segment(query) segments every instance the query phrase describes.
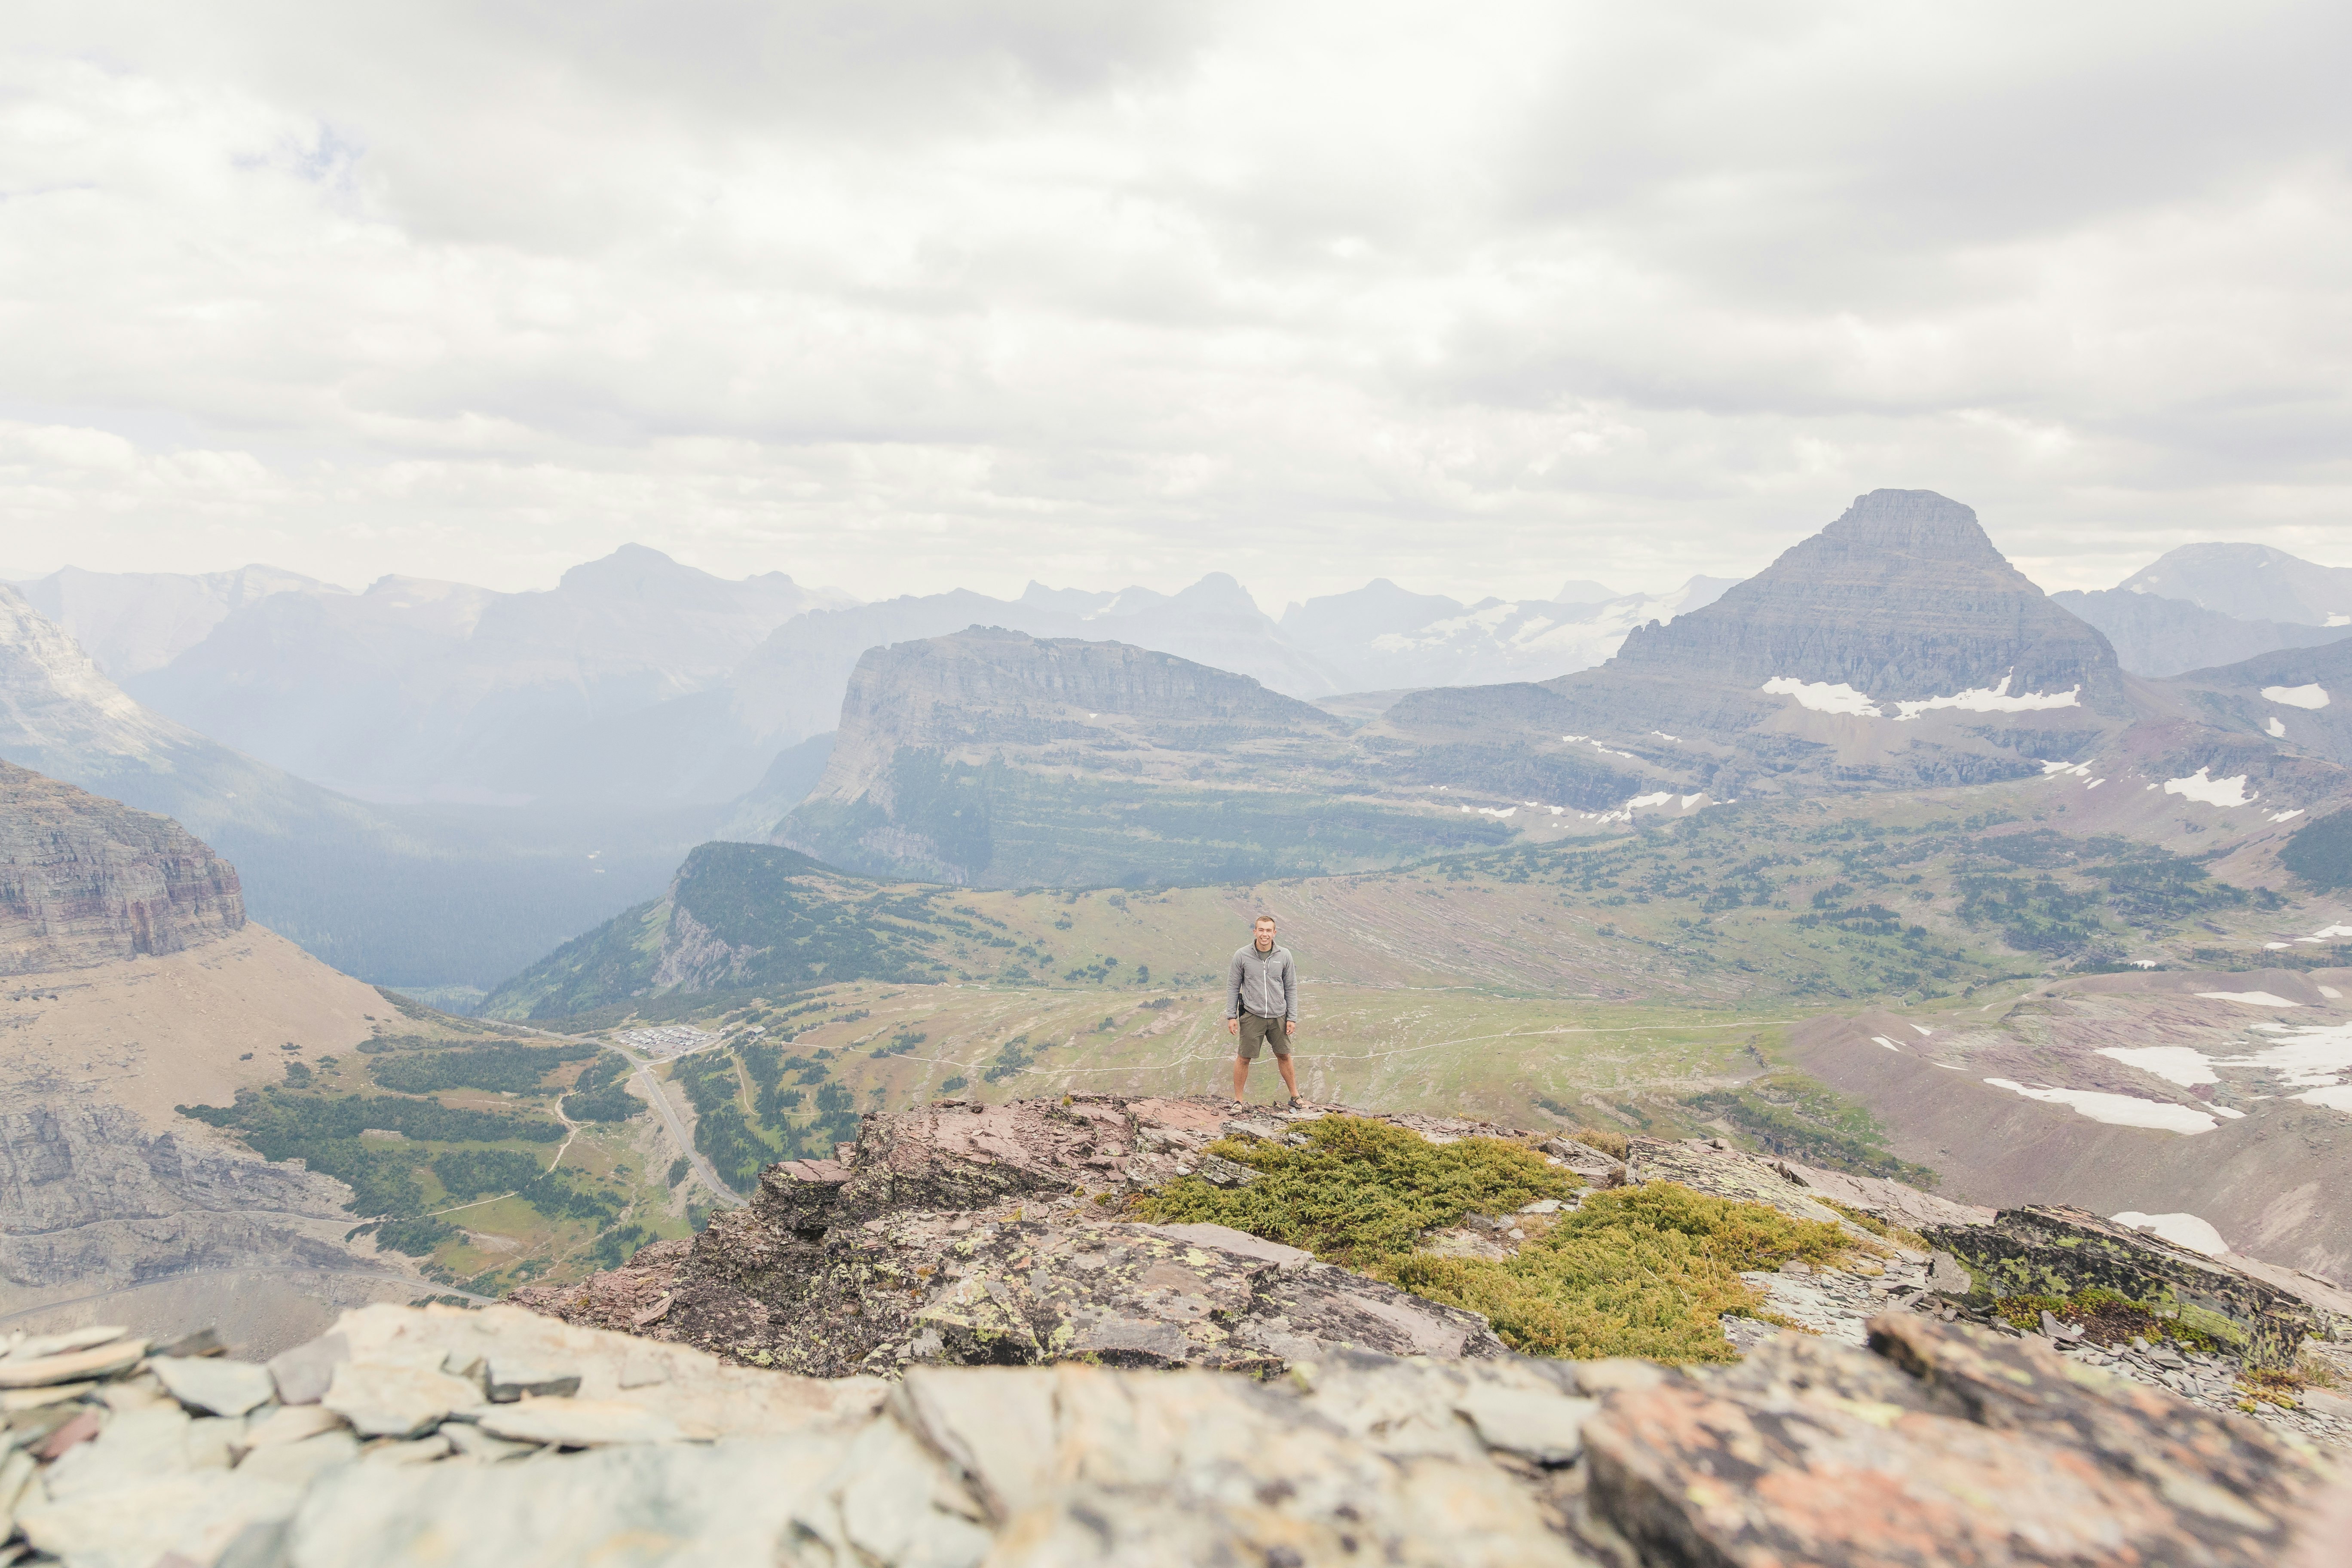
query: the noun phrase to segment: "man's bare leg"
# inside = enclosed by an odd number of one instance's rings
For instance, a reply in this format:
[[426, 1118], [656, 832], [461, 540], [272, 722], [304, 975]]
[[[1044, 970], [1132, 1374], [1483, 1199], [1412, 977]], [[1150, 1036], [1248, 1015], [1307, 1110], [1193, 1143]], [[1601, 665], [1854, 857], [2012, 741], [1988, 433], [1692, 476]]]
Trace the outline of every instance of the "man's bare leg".
[[[1234, 1078], [1233, 1099], [1236, 1101], [1244, 1100], [1249, 1066], [1248, 1059], [1237, 1056], [1234, 1062]], [[1284, 1065], [1286, 1070], [1286, 1061]]]
[[1297, 1085], [1292, 1059], [1289, 1056], [1277, 1056], [1275, 1060], [1288, 1091], [1289, 1099], [1296, 1100], [1298, 1097]]

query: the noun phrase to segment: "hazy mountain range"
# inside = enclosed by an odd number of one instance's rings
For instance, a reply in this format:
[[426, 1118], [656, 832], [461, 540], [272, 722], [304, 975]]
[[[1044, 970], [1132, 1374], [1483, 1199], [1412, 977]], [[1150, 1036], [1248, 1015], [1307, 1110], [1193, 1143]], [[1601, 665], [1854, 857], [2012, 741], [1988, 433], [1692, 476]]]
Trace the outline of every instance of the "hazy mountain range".
[[[1668, 594], [1623, 594], [1581, 580], [1540, 601], [1417, 595], [1384, 579], [1266, 616], [1233, 577], [1215, 574], [1176, 594], [1030, 587], [1011, 601], [961, 590], [856, 605], [776, 573], [730, 582], [631, 545], [525, 595], [394, 575], [357, 594], [262, 565], [204, 575], [62, 571], [26, 584], [0, 623], [8, 723], [0, 755], [184, 821], [237, 861], [256, 915], [355, 973], [414, 987], [486, 986], [562, 939], [660, 890], [688, 847], [709, 838], [785, 839], [872, 874], [1161, 880], [1245, 867], [1379, 864], [1497, 820], [1476, 810], [1610, 811], [1636, 795], [1999, 777], [2091, 742], [2138, 711], [2119, 683], [2339, 642], [2343, 572], [2257, 547], [2188, 546], [2104, 594], [2044, 595], [2002, 563], [1963, 509], [1921, 492], [1884, 493], [1747, 584], [1696, 577]], [[1254, 684], [1296, 717], [1222, 750], [1219, 725], [1173, 719], [1168, 733], [1097, 733], [1020, 731], [984, 701], [965, 713], [919, 699], [915, 688], [986, 648], [1001, 696], [1025, 639], [1061, 661], [1112, 644]], [[2225, 671], [2154, 706], [2288, 752], [2337, 754], [2333, 715], [2306, 718], [2236, 691]], [[917, 798], [954, 814], [957, 773], [990, 746], [1027, 759], [999, 773], [989, 856], [893, 835]], [[1033, 785], [1066, 753], [1106, 790], [1088, 830]], [[1413, 793], [1474, 791], [1473, 822], [1441, 831], [1394, 812]], [[1136, 812], [1181, 784], [1192, 803], [1136, 838]], [[869, 683], [856, 734], [835, 757], [832, 737], [857, 679]], [[1825, 739], [1822, 724], [1909, 705], [1919, 714]], [[876, 662], [883, 649], [939, 642], [957, 658]], [[919, 753], [940, 758], [930, 796], [900, 766]], [[1310, 834], [1292, 811], [1311, 798], [1324, 817]], [[789, 832], [778, 827], [815, 785], [818, 793]], [[1021, 638], [971, 642], [979, 626]]]

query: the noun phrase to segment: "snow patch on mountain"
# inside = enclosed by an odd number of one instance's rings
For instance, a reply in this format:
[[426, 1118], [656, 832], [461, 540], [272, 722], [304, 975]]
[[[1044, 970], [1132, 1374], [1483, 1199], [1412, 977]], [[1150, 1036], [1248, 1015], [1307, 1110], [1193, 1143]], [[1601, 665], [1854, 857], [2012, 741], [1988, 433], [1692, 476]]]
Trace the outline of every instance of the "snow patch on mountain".
[[2267, 700], [2301, 709], [2315, 710], [2327, 707], [2331, 700], [2330, 693], [2317, 682], [2294, 687], [2271, 686], [2261, 689], [2261, 695]]
[[1807, 682], [1794, 677], [1780, 676], [1769, 679], [1760, 689], [1767, 694], [1791, 696], [1801, 706], [1813, 710], [1851, 716], [1883, 717], [1883, 712], [1865, 693], [1858, 691], [1847, 683]]
[[2242, 774], [2221, 779], [2210, 779], [2208, 768], [2201, 767], [2191, 775], [2165, 781], [2162, 786], [2165, 794], [2180, 795], [2186, 799], [2221, 807], [2244, 806], [2258, 796], [2249, 795], [2245, 788], [2247, 777]]
[[2102, 1091], [2057, 1088], [2030, 1089], [2010, 1079], [1987, 1078], [1983, 1082], [2032, 1100], [2064, 1105], [2082, 1116], [2105, 1124], [2151, 1129], [2191, 1135], [2212, 1131], [2220, 1123], [2210, 1112], [2173, 1103]]
[[2149, 1215], [2134, 1211], [2126, 1211], [2110, 1216], [2118, 1224], [2151, 1230], [2162, 1239], [2210, 1257], [2221, 1257], [2230, 1249], [2216, 1227], [2193, 1213]]
[[2220, 1079], [2210, 1058], [2190, 1047], [2166, 1046], [2139, 1047], [2101, 1047], [2096, 1054], [2122, 1062], [2183, 1087], [2219, 1083]]

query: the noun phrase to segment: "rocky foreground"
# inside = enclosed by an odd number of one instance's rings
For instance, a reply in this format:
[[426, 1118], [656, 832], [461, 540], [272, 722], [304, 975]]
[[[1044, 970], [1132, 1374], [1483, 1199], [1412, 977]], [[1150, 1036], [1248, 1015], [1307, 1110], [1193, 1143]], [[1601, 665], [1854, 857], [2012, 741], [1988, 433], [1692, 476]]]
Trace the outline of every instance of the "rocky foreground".
[[[116, 1568], [624, 1563], [923, 1564], [1304, 1563], [1708, 1565], [2335, 1565], [2352, 1528], [2343, 1401], [2280, 1380], [2343, 1352], [2347, 1321], [2316, 1299], [2083, 1214], [1976, 1211], [1907, 1188], [1756, 1158], [1711, 1143], [1530, 1139], [1598, 1190], [1663, 1179], [1846, 1226], [1879, 1244], [1850, 1263], [1749, 1275], [1769, 1316], [1724, 1320], [1744, 1357], [1725, 1366], [1517, 1356], [1479, 1319], [1223, 1226], [1139, 1225], [1118, 1198], [1182, 1173], [1246, 1184], [1254, 1172], [1212, 1142], [1295, 1139], [1314, 1112], [1235, 1115], [1215, 1101], [1101, 1099], [873, 1116], [839, 1160], [772, 1168], [753, 1205], [589, 1282], [487, 1309], [371, 1306], [264, 1365], [235, 1362], [205, 1340], [158, 1348], [116, 1329], [0, 1342], [0, 1565], [18, 1558]], [[2098, 1311], [2018, 1325], [2022, 1296], [2058, 1300], [2061, 1270], [2201, 1326], [2197, 1341], [2125, 1336]], [[1563, 1205], [1553, 1199], [1428, 1235], [1433, 1253], [1507, 1258]], [[1508, 1131], [1454, 1119], [1397, 1118], [1433, 1142]]]

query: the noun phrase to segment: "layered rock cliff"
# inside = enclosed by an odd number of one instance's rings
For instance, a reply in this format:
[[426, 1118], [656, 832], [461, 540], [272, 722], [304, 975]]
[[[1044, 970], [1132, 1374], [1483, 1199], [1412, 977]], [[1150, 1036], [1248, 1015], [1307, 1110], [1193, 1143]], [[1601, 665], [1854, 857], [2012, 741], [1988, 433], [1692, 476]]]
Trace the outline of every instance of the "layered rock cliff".
[[76, 969], [140, 956], [178, 952], [238, 931], [247, 920], [236, 868], [170, 819], [139, 811], [0, 761], [0, 973], [14, 974]]
[[2056, 605], [2000, 553], [1969, 507], [1927, 490], [1879, 489], [1861, 497], [1835, 521], [1782, 553], [1766, 571], [1729, 589], [1712, 605], [1630, 634], [1612, 666], [1629, 673], [1664, 672], [1681, 680], [1755, 689], [1776, 678], [1846, 686], [1883, 705], [2001, 688], [2011, 697], [2075, 691], [2079, 706], [2105, 713], [2124, 710], [2121, 671], [2104, 636]]
[[953, 636], [868, 650], [853, 678], [825, 774], [778, 828], [777, 840], [832, 864], [870, 875], [979, 885], [1149, 885], [1297, 872], [1354, 870], [1508, 837], [1493, 824], [1378, 800], [1422, 783], [1381, 754], [1352, 744], [1346, 721], [1235, 674], [1121, 643], [1039, 638], [979, 626]]

